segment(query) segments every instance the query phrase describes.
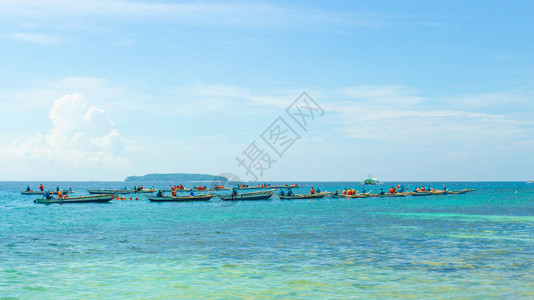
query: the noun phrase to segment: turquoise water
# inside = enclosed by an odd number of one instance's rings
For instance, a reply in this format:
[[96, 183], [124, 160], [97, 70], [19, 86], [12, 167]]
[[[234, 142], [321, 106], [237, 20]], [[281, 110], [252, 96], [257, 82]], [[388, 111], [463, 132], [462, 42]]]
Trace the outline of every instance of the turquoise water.
[[[38, 183], [0, 182], [0, 298], [40, 299], [119, 298], [328, 298], [453, 298], [534, 298], [534, 185], [522, 183], [446, 183], [450, 189], [472, 187], [478, 191], [464, 195], [396, 198], [392, 199], [333, 199], [226, 203], [216, 199], [203, 203], [150, 203], [143, 196], [137, 201], [115, 201], [105, 204], [40, 205], [32, 202], [35, 196], [22, 196], [19, 191], [29, 184], [36, 187]], [[71, 187], [82, 195], [86, 188], [121, 188], [125, 183], [115, 182], [44, 183], [49, 187]], [[324, 190], [362, 186], [355, 183], [312, 183]]]

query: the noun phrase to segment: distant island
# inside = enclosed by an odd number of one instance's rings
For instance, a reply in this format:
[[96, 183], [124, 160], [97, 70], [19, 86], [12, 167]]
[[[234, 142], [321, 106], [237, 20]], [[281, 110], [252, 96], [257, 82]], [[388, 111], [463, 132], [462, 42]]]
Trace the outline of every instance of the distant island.
[[175, 173], [163, 174], [153, 173], [155, 174], [148, 174], [141, 176], [130, 176], [125, 179], [126, 182], [139, 181], [162, 181], [173, 182], [177, 183], [191, 181], [214, 181], [223, 183], [224, 185], [228, 180], [226, 177], [204, 174]]

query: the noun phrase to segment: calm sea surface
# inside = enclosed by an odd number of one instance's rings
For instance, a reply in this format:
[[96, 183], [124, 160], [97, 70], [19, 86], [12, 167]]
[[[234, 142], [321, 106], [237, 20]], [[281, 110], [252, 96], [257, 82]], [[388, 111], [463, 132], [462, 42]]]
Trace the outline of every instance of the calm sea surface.
[[[332, 199], [227, 203], [216, 198], [204, 203], [151, 203], [142, 195], [138, 201], [113, 201], [103, 204], [42, 205], [33, 203], [36, 196], [24, 196], [19, 193], [29, 184], [35, 189], [39, 182], [0, 182], [0, 298], [40, 299], [119, 298], [323, 298], [430, 298], [534, 298], [534, 184], [521, 183], [446, 183], [448, 189], [475, 188], [477, 192], [452, 196], [408, 197], [393, 199]], [[77, 191], [76, 195], [87, 195], [86, 188], [121, 188], [125, 182], [44, 182], [45, 186], [53, 189], [57, 185]], [[295, 192], [306, 192], [310, 185], [330, 191], [347, 187], [361, 188], [361, 183], [302, 183], [308, 186]], [[169, 183], [160, 183], [158, 187], [168, 187]], [[387, 188], [394, 183], [372, 188]], [[433, 183], [434, 187], [442, 187], [443, 183]], [[416, 183], [405, 183], [413, 189]]]

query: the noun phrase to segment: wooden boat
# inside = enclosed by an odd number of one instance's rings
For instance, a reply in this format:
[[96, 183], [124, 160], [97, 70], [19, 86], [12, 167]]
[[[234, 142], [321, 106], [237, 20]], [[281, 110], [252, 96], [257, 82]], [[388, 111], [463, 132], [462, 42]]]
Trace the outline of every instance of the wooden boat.
[[215, 196], [210, 194], [205, 194], [207, 195], [189, 196], [182, 196], [178, 197], [172, 196], [152, 197], [148, 197], [149, 201], [154, 202], [183, 202], [204, 201], [208, 201], [210, 200]]
[[336, 194], [332, 194], [331, 197], [334, 198], [366, 198], [371, 196], [371, 194], [369, 193], [358, 193], [350, 195]]
[[[45, 191], [22, 191], [21, 194], [24, 195], [44, 195], [45, 193]], [[49, 191], [48, 193], [52, 195], [57, 195], [58, 193], [58, 191]], [[68, 194], [70, 191], [68, 190], [66, 190], [61, 192], [64, 194]]]
[[325, 196], [331, 194], [328, 192], [319, 192], [321, 193], [309, 194], [294, 194], [290, 196], [284, 195], [285, 196], [279, 195], [277, 196], [282, 200], [289, 200], [308, 199], [315, 199], [322, 198]]
[[63, 198], [43, 199], [37, 199], [33, 201], [36, 203], [50, 204], [55, 203], [63, 204], [70, 203], [99, 203], [108, 202], [112, 200], [114, 196], [112, 195], [99, 195], [97, 196], [87, 196], [67, 198]]
[[263, 191], [247, 193], [241, 193], [233, 197], [232, 196], [232, 195], [219, 196], [221, 200], [226, 201], [246, 201], [267, 200], [271, 198], [274, 192], [274, 190], [270, 190], [268, 191]]
[[475, 189], [462, 189], [464, 190], [459, 190], [447, 191], [447, 194], [457, 195], [458, 194], [466, 194], [464, 193], [475, 191]]
[[132, 192], [137, 193], [154, 193], [158, 191], [155, 189], [143, 189], [141, 190], [136, 190], [135, 192], [135, 190]]
[[378, 194], [372, 196], [379, 197], [404, 197], [408, 194], [402, 193], [386, 193], [382, 194]]
[[[209, 188], [211, 189], [173, 189], [178, 193], [183, 193], [192, 191], [195, 192], [212, 192], [223, 191], [227, 191], [231, 189], [227, 188], [223, 188], [215, 189]], [[163, 190], [160, 191], [164, 192], [170, 192], [174, 191], [170, 189], [167, 189]]]
[[412, 196], [425, 196], [436, 195], [432, 192], [428, 191], [423, 191], [425, 192], [416, 192], [412, 193]]

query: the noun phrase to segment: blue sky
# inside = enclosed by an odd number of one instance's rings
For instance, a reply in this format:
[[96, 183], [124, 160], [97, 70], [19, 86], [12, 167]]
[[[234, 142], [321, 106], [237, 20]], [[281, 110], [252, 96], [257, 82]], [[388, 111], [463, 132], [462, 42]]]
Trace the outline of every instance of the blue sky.
[[532, 180], [534, 176], [534, 40], [530, 37], [534, 29], [534, 3], [527, 1], [295, 1], [229, 2], [131, 1], [49, 1], [45, 6], [38, 1], [0, 1], [0, 141], [0, 180], [121, 180], [127, 176], [155, 172], [234, 173], [249, 180], [235, 160], [279, 116], [286, 116], [285, 109], [305, 90], [326, 112], [311, 123], [307, 131], [299, 131], [301, 138], [266, 170], [260, 180], [362, 180], [370, 173], [384, 180]]

